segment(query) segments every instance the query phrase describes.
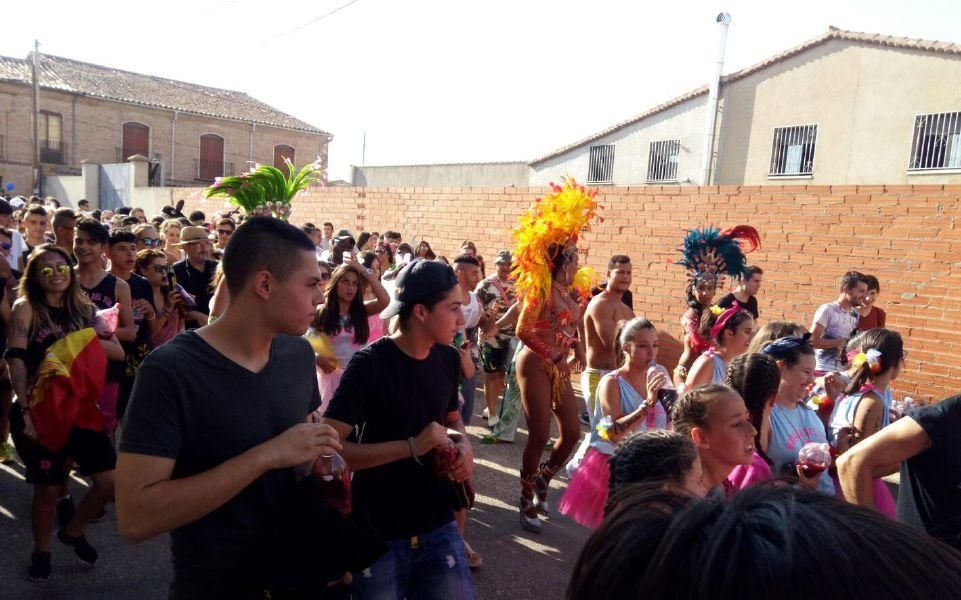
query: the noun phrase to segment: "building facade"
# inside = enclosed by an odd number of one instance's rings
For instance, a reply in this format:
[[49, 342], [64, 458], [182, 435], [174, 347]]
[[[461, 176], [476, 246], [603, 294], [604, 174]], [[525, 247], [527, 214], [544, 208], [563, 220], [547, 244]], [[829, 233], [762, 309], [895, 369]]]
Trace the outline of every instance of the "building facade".
[[32, 55], [26, 59], [0, 57], [0, 187], [14, 184], [14, 193], [30, 194], [46, 175], [78, 175], [82, 163], [110, 164], [123, 162], [133, 155], [144, 155], [150, 160], [150, 186], [198, 186], [221, 176], [245, 172], [249, 161], [282, 166], [284, 156], [299, 165], [321, 158], [326, 167], [330, 134], [242, 93], [139, 74], [48, 55], [38, 55], [40, 91], [38, 124], [41, 168], [39, 181], [33, 177], [33, 120]]
[[752, 66], [722, 78], [709, 181], [700, 180], [708, 97], [706, 85], [597, 134], [535, 160], [530, 165], [530, 185], [544, 185], [566, 174], [595, 185], [683, 184], [770, 185], [789, 179], [805, 184], [961, 184], [961, 45], [845, 31], [833, 28], [824, 35]]

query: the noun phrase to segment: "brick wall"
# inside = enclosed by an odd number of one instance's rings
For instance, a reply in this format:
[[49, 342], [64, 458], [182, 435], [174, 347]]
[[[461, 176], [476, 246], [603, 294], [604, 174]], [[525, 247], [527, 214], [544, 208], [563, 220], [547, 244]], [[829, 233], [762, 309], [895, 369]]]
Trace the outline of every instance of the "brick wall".
[[[662, 187], [652, 186], [603, 188], [599, 197], [605, 220], [587, 235], [590, 265], [603, 272], [610, 254], [625, 253], [633, 259], [635, 311], [655, 322], [662, 334], [661, 362], [672, 366], [678, 354], [685, 274], [671, 263], [677, 258], [676, 249], [687, 227], [713, 224], [723, 228], [750, 223], [762, 233], [762, 248], [749, 257], [766, 271], [759, 299], [763, 322], [783, 318], [809, 326], [816, 307], [837, 297], [836, 279], [846, 270], [855, 269], [878, 276], [882, 289], [878, 304], [888, 312], [888, 326], [902, 333], [910, 354], [905, 372], [896, 384], [898, 393], [929, 401], [961, 392], [961, 186], [878, 186], [864, 186]], [[293, 223], [330, 221], [353, 232], [394, 229], [403, 233], [405, 241], [427, 239], [436, 253], [453, 258], [463, 240], [472, 239], [486, 258], [511, 245], [509, 231], [518, 216], [545, 188], [515, 189], [332, 188], [311, 190], [293, 211]], [[222, 201], [201, 200], [199, 189], [184, 190], [188, 211], [199, 207], [210, 214], [224, 206]]]

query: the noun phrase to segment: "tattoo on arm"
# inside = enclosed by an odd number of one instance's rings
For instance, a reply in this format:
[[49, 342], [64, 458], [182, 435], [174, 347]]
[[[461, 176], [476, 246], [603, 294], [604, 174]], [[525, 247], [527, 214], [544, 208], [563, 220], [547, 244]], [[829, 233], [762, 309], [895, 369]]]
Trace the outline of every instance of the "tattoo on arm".
[[17, 337], [22, 337], [25, 341], [29, 336], [29, 328], [27, 324], [23, 320], [19, 318], [15, 318], [13, 323], [14, 327], [14, 332]]
[[9, 359], [8, 363], [10, 371], [11, 384], [15, 393], [17, 394], [18, 400], [26, 405], [27, 400], [26, 396], [27, 392], [27, 374], [25, 365], [21, 359]]

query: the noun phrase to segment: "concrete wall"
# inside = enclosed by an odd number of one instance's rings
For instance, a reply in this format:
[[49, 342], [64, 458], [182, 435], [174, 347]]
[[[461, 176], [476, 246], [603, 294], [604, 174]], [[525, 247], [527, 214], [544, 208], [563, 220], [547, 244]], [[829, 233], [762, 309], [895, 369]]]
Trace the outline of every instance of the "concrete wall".
[[[41, 89], [40, 109], [61, 113], [63, 126], [62, 137], [67, 146], [66, 164], [77, 168], [83, 160], [103, 164], [115, 163], [122, 144], [122, 127], [125, 122], [137, 122], [149, 127], [149, 158], [161, 160], [165, 184], [197, 185], [200, 136], [208, 132], [219, 135], [225, 139], [225, 161], [233, 164], [235, 175], [248, 170], [248, 160], [273, 165], [274, 147], [280, 144], [292, 146], [295, 150], [294, 162], [299, 166], [311, 162], [320, 156], [326, 167], [328, 138], [323, 135], [199, 116]], [[30, 87], [0, 82], [0, 134], [5, 138], [4, 155], [0, 160], [0, 175], [5, 182], [14, 181], [18, 193], [29, 193], [32, 146], [31, 96]], [[54, 165], [44, 165], [44, 171], [53, 172]]]
[[914, 120], [916, 114], [961, 111], [961, 57], [833, 40], [722, 87], [716, 183], [754, 185], [772, 183], [768, 176], [774, 127], [818, 124], [813, 176], [804, 178], [807, 183], [836, 184], [908, 183], [922, 184], [961, 183], [961, 172], [920, 174], [908, 173], [907, 168], [912, 143]]
[[381, 166], [352, 166], [352, 184], [357, 187], [490, 187], [527, 186], [529, 166], [523, 162], [503, 162], [501, 163], [481, 163]]
[[681, 140], [678, 158], [677, 180], [682, 183], [697, 182], [701, 160], [707, 96], [703, 95], [677, 105], [561, 155], [531, 166], [530, 185], [545, 185], [566, 175], [574, 176], [578, 181], [587, 182], [588, 176], [590, 146], [615, 144], [613, 185], [631, 185], [642, 184], [647, 181], [650, 146], [651, 142], [675, 139]]
[[[688, 227], [712, 223], [723, 228], [743, 223], [754, 225], [762, 235], [762, 248], [750, 256], [750, 262], [764, 267], [765, 276], [759, 299], [762, 323], [783, 319], [810, 325], [816, 307], [837, 297], [836, 278], [852, 267], [878, 276], [883, 291], [877, 304], [888, 312], [888, 326], [902, 333], [911, 356], [896, 385], [897, 393], [928, 401], [956, 394], [961, 383], [961, 261], [961, 185], [880, 186], [647, 186], [602, 188], [598, 197], [604, 219], [585, 235], [589, 265], [602, 272], [611, 254], [627, 254], [633, 258], [635, 312], [653, 320], [661, 335], [660, 361], [672, 369], [680, 350], [680, 317], [685, 308], [683, 269], [671, 263], [677, 259], [677, 247]], [[292, 223], [332, 221], [336, 229], [400, 231], [408, 242], [427, 238], [438, 255], [454, 256], [463, 240], [472, 239], [489, 264], [496, 251], [512, 246], [511, 231], [519, 216], [546, 188], [423, 189], [409, 188], [313, 188], [294, 204]], [[199, 208], [210, 214], [222, 207], [222, 200], [202, 200], [198, 189], [188, 191], [186, 211]]]
[[[78, 201], [86, 197], [86, 188], [83, 176], [73, 175], [48, 175], [44, 177], [43, 186], [43, 192], [45, 196], [52, 196], [58, 199], [62, 206], [67, 206], [76, 208]], [[91, 202], [95, 203], [97, 199], [92, 199]]]

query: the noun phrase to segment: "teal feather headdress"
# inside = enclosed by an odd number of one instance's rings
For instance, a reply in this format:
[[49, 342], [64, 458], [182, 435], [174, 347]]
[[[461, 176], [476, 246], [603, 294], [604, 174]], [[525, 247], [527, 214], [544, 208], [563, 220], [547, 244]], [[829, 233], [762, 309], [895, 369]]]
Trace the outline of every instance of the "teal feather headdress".
[[283, 220], [289, 218], [291, 211], [291, 203], [294, 197], [313, 183], [322, 182], [324, 173], [320, 158], [296, 171], [291, 161], [285, 157], [288, 174], [272, 166], [255, 164], [251, 172], [236, 176], [216, 178], [215, 183], [204, 191], [204, 197], [228, 197], [230, 202], [244, 210], [247, 217], [262, 216], [270, 216]]
[[683, 258], [675, 263], [684, 266], [691, 280], [716, 280], [726, 275], [734, 279], [739, 279], [747, 275], [747, 266], [744, 254], [760, 247], [760, 236], [756, 229], [747, 225], [740, 225], [722, 232], [719, 228], [713, 226], [703, 229], [690, 229], [680, 250]]

